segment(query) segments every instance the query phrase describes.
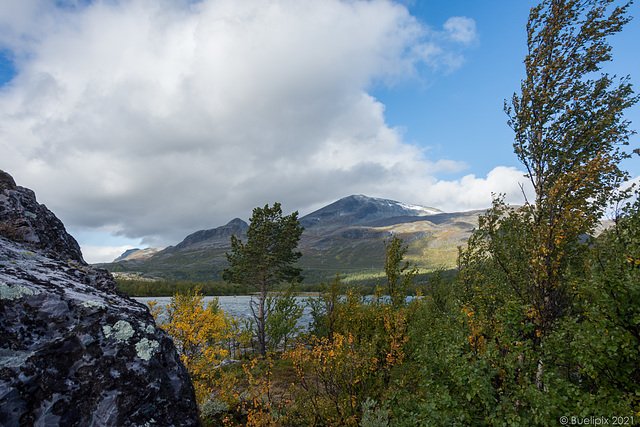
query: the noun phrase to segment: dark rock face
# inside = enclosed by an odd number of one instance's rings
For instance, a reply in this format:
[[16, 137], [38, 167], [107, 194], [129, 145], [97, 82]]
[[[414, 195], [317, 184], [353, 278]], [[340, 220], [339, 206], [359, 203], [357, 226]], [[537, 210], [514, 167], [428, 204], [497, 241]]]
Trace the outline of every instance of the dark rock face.
[[[106, 270], [89, 267], [83, 261], [78, 248], [79, 259], [66, 256], [75, 252], [75, 239], [62, 257], [48, 256], [58, 245], [62, 245], [68, 235], [42, 234], [27, 226], [43, 227], [47, 217], [34, 204], [27, 207], [39, 220], [33, 223], [12, 213], [11, 219], [21, 226], [16, 242], [0, 235], [0, 426], [189, 426], [200, 425], [193, 387], [171, 339], [165, 332], [157, 327], [147, 308], [117, 291], [116, 282]], [[6, 174], [0, 176], [5, 209], [0, 212], [0, 220], [5, 221], [6, 199], [24, 202], [22, 198], [28, 191], [11, 185]], [[65, 231], [57, 219], [52, 215], [57, 232]]]
[[21, 243], [28, 248], [42, 253], [50, 258], [64, 261], [71, 260], [86, 266], [86, 264], [82, 257], [80, 247], [75, 239], [67, 233], [63, 224], [46, 206], [38, 204], [34, 192], [28, 189], [18, 186], [10, 175], [0, 170], [0, 235]]

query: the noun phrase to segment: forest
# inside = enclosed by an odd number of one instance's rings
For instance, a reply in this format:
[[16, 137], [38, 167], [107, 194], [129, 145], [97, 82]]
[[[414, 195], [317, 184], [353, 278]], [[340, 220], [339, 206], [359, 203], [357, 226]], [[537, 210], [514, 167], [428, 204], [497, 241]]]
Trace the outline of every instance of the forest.
[[[215, 303], [205, 306], [197, 289], [175, 295], [167, 308], [165, 330], [171, 335], [192, 377], [204, 425], [352, 426], [483, 425], [570, 425], [581, 424], [640, 425], [640, 205], [638, 189], [622, 186], [630, 177], [620, 166], [622, 161], [640, 154], [640, 149], [629, 149], [630, 127], [622, 113], [638, 101], [628, 79], [603, 74], [601, 65], [611, 59], [611, 46], [606, 41], [629, 21], [629, 3], [618, 6], [606, 0], [576, 1], [546, 0], [531, 10], [527, 30], [526, 75], [519, 90], [504, 106], [514, 135], [514, 151], [536, 193], [519, 207], [508, 206], [498, 194], [465, 247], [460, 249], [455, 275], [435, 272], [416, 287], [416, 268], [404, 260], [407, 247], [396, 236], [387, 241], [384, 279], [369, 298], [342, 283], [339, 273], [310, 304], [313, 320], [306, 330], [296, 325], [303, 309], [293, 297], [299, 288], [295, 266], [298, 231], [297, 213], [283, 217], [278, 204], [255, 209], [247, 242], [234, 241], [224, 279], [257, 293], [253, 322], [242, 322], [227, 315]], [[614, 225], [596, 236], [596, 227], [608, 215]], [[289, 284], [284, 291], [273, 294], [283, 282]]]

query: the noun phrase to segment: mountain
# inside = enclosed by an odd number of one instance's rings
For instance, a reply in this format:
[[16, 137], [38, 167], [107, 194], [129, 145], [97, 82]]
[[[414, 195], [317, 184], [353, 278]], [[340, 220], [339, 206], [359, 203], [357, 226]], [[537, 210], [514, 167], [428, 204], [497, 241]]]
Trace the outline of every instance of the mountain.
[[396, 201], [377, 198], [373, 198], [362, 195], [353, 195], [341, 199], [331, 204], [301, 218], [300, 222], [306, 229], [320, 227], [341, 227], [363, 225], [376, 220], [403, 217], [417, 217], [442, 213], [440, 210], [421, 206], [404, 204]]
[[[301, 225], [305, 227], [298, 248], [304, 254], [299, 262], [307, 281], [327, 281], [338, 272], [347, 275], [379, 274], [384, 268], [385, 240], [395, 234], [410, 246], [406, 257], [423, 269], [454, 266], [457, 253], [457, 246], [464, 244], [477, 222], [478, 215], [484, 211], [456, 213], [446, 213], [434, 208], [408, 204], [386, 199], [368, 197], [363, 195], [352, 195], [339, 200], [300, 218]], [[230, 235], [244, 239], [249, 225], [237, 217], [226, 225], [212, 229], [197, 231], [187, 236], [182, 242], [146, 256], [135, 257], [136, 252], [124, 254], [112, 263], [102, 265], [114, 273], [138, 273], [146, 276], [176, 280], [220, 280], [222, 270], [227, 266], [225, 253], [230, 251]]]
[[399, 237], [409, 246], [405, 258], [424, 270], [441, 267], [450, 268], [456, 265], [457, 247], [465, 244], [471, 232], [477, 226], [478, 216], [484, 211], [477, 211], [458, 213], [446, 213], [434, 208], [406, 204], [392, 200], [372, 198], [360, 195], [341, 199], [304, 217], [299, 221], [306, 227], [300, 241], [299, 247], [303, 255], [299, 263], [308, 277], [328, 280], [338, 272], [345, 276], [378, 277], [384, 269], [385, 251], [385, 241], [394, 234]]
[[146, 259], [152, 256], [165, 248], [148, 248], [144, 249], [134, 248], [132, 249], [126, 250], [123, 254], [116, 258], [113, 262], [117, 262], [121, 261], [141, 259]]
[[243, 220], [236, 218], [224, 226], [208, 230], [200, 230], [186, 237], [184, 240], [174, 247], [170, 247], [166, 249], [166, 253], [175, 253], [187, 250], [192, 250], [197, 249], [201, 250], [226, 249], [230, 248], [230, 239], [231, 235], [242, 236], [246, 235], [249, 225]]

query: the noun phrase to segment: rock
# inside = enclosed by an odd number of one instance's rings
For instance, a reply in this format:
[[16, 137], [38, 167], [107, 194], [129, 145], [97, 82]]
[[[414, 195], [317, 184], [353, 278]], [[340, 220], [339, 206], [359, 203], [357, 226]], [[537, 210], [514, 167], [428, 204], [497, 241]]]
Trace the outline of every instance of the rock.
[[0, 173], [0, 224], [7, 225], [7, 218], [17, 227], [0, 235], [0, 425], [5, 426], [194, 426], [200, 424], [193, 386], [170, 337], [156, 325], [146, 306], [118, 292], [115, 280], [106, 270], [91, 267], [85, 264], [76, 242], [66, 232], [60, 221], [45, 207], [37, 205], [31, 191], [16, 186], [8, 174]]
[[236, 364], [241, 362], [242, 361], [228, 358], [224, 358], [220, 363], [213, 368], [213, 369], [217, 369], [228, 366]]
[[68, 234], [62, 222], [44, 205], [37, 204], [35, 193], [28, 189], [18, 186], [9, 174], [0, 169], [0, 235], [21, 243], [28, 248], [42, 253], [51, 258], [64, 261], [71, 260], [82, 265], [87, 265], [82, 257], [80, 247], [75, 239]]

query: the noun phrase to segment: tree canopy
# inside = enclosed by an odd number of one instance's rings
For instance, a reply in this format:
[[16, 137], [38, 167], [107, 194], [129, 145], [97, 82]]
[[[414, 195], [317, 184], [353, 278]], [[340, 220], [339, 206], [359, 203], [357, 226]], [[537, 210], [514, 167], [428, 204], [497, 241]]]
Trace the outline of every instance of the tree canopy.
[[525, 167], [535, 192], [536, 221], [556, 221], [564, 212], [579, 216], [585, 232], [591, 231], [606, 205], [615, 195], [615, 191], [629, 174], [619, 168], [619, 161], [632, 155], [623, 150], [634, 132], [629, 129], [629, 122], [623, 119], [623, 112], [637, 101], [628, 77], [619, 78], [600, 72], [604, 64], [612, 59], [612, 49], [607, 39], [621, 30], [632, 18], [627, 14], [631, 1], [616, 7], [613, 0], [545, 0], [531, 10], [527, 28], [527, 55], [525, 59], [526, 77], [521, 83], [521, 93], [513, 95], [510, 103], [505, 102], [505, 110], [515, 134], [514, 151]]
[[257, 332], [261, 354], [266, 355], [266, 346], [265, 323], [266, 319], [265, 304], [268, 293], [277, 284], [301, 279], [301, 269], [292, 265], [303, 255], [296, 249], [303, 229], [298, 220], [298, 211], [283, 217], [280, 203], [274, 203], [273, 208], [266, 204], [263, 208], [255, 207], [247, 233], [247, 241], [243, 242], [236, 236], [231, 236], [231, 252], [226, 254], [230, 266], [222, 272], [225, 281], [234, 282], [254, 288], [258, 294], [257, 312], [253, 306], [255, 319], [257, 324]]

